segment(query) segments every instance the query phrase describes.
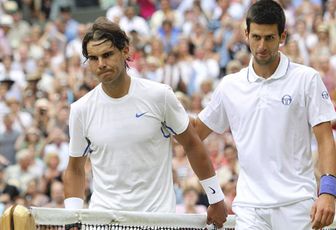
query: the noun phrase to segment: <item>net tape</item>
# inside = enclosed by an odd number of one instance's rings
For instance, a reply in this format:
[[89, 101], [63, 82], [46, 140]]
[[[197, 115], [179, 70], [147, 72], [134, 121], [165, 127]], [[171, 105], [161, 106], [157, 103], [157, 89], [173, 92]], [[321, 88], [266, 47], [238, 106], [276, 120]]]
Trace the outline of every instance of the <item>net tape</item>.
[[[71, 210], [52, 208], [45, 208], [31, 207], [30, 210], [37, 225], [38, 226], [64, 226], [64, 229], [69, 228], [71, 226], [78, 226], [82, 229], [102, 229], [142, 229], [155, 230], [160, 229], [165, 230], [172, 229], [197, 230], [215, 228], [206, 225], [206, 214], [186, 214], [164, 213], [126, 212], [128, 211], [102, 211], [83, 209]], [[234, 216], [229, 216], [224, 229], [234, 229]]]
[[[103, 230], [107, 229], [120, 230], [124, 229], [129, 230], [194, 230], [217, 229], [213, 226], [206, 225], [206, 214], [186, 214], [164, 213], [151, 213], [139, 212], [117, 211], [101, 211], [84, 209], [72, 210], [49, 208], [31, 207], [30, 210], [36, 223], [38, 230], [52, 229], [53, 230], [68, 230], [75, 226], [76, 226], [78, 230]], [[233, 215], [229, 215], [222, 229], [229, 230], [234, 230], [235, 218]], [[323, 230], [336, 230], [336, 220], [332, 225]]]

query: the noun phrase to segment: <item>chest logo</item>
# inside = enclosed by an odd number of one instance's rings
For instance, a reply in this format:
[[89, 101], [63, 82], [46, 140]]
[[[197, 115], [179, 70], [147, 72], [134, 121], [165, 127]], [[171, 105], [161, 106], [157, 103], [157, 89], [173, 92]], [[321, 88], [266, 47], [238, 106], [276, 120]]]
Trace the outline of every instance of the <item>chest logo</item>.
[[292, 101], [292, 97], [289, 95], [285, 95], [283, 96], [281, 102], [282, 100], [282, 104], [286, 105], [290, 105]]
[[325, 99], [329, 99], [329, 95], [327, 91], [323, 91], [322, 94], [322, 98]]
[[138, 118], [146, 114], [147, 113], [149, 112], [144, 112], [142, 113], [136, 113], [135, 117], [136, 115], [136, 118]]

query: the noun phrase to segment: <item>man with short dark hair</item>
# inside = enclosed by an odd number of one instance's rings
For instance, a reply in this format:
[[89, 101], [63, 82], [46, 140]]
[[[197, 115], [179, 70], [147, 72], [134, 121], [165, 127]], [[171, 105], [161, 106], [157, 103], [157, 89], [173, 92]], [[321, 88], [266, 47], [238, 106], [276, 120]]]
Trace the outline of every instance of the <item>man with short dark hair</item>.
[[[319, 229], [332, 223], [334, 219], [335, 209], [336, 183], [336, 150], [331, 128], [331, 121], [336, 118], [336, 114], [331, 100], [318, 72], [311, 68], [291, 62], [286, 56], [279, 51], [279, 46], [286, 40], [285, 15], [283, 10], [277, 2], [269, 0], [261, 0], [252, 5], [247, 12], [245, 35], [253, 56], [248, 67], [243, 69], [239, 72], [225, 76], [213, 94], [211, 101], [199, 115], [195, 125], [201, 139], [205, 138], [213, 131], [221, 133], [230, 128], [237, 146], [240, 169], [237, 185], [237, 193], [233, 205], [233, 210], [236, 215], [236, 230], [248, 229], [253, 230], [261, 229], [274, 230], [302, 230]], [[318, 199], [315, 179], [311, 148], [312, 130], [317, 140], [319, 153], [319, 163], [322, 174]]]

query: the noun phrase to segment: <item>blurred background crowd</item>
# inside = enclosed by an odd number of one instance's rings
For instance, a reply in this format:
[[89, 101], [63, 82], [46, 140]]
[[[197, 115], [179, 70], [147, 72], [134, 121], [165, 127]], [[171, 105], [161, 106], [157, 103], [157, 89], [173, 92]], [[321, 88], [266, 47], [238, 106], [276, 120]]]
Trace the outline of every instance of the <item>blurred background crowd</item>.
[[[129, 74], [134, 77], [144, 78], [170, 85], [190, 115], [195, 117], [208, 102], [214, 89], [223, 76], [236, 72], [248, 65], [250, 58], [250, 52], [244, 36], [244, 18], [246, 10], [254, 0], [99, 0], [73, 1], [51, 0], [0, 0], [0, 213], [13, 202], [28, 206], [51, 207], [63, 207], [63, 191], [62, 174], [68, 162], [68, 120], [70, 104], [85, 94], [97, 85], [97, 80], [89, 71], [81, 52], [81, 40], [91, 22], [96, 18], [87, 13], [85, 19], [77, 17], [79, 10], [86, 8], [99, 9], [100, 14], [119, 24], [121, 28], [127, 32], [131, 40], [131, 58]], [[288, 36], [281, 49], [292, 61], [314, 67], [319, 71], [333, 101], [336, 101], [336, 0], [278, 0], [286, 11]], [[204, 212], [207, 205], [206, 197], [191, 169], [182, 146], [174, 142], [173, 170], [178, 213], [197, 213]], [[212, 134], [204, 142], [217, 173], [231, 214], [231, 203], [235, 195], [235, 188], [239, 170], [237, 159], [237, 152], [230, 130], [221, 135]], [[86, 204], [89, 200], [91, 192], [90, 162], [88, 160], [87, 167]], [[317, 150], [314, 143], [312, 149], [316, 160]], [[320, 173], [316, 170], [317, 179]]]

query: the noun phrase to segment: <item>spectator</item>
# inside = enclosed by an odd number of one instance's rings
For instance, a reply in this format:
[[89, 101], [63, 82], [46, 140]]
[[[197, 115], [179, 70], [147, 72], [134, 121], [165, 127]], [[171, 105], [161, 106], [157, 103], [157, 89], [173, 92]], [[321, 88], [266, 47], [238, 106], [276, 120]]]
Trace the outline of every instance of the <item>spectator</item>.
[[141, 37], [148, 38], [150, 34], [150, 30], [148, 25], [144, 18], [140, 17], [141, 16], [136, 15], [136, 11], [134, 6], [127, 6], [124, 11], [124, 16], [121, 17], [119, 24], [122, 29], [128, 34], [132, 31], [136, 31], [139, 35]]
[[142, 73], [142, 76], [147, 79], [154, 81], [160, 82], [161, 79], [160, 78], [161, 76], [157, 73], [159, 72], [160, 62], [155, 57], [151, 56], [147, 56], [146, 60], [145, 61], [145, 67]]
[[87, 25], [85, 24], [79, 24], [78, 27], [78, 31], [76, 37], [66, 45], [65, 52], [65, 57], [68, 59], [72, 58], [74, 56], [79, 56], [81, 61], [82, 62], [86, 61], [82, 54], [82, 49], [81, 42], [87, 30]]
[[165, 54], [170, 52], [173, 51], [174, 46], [178, 44], [180, 33], [179, 31], [170, 20], [164, 20], [162, 23], [161, 27], [159, 27], [158, 33], [157, 33], [160, 40], [162, 41]]
[[233, 33], [228, 42], [227, 45], [228, 51], [229, 49], [230, 59], [233, 60], [237, 52], [244, 51], [249, 52], [249, 48], [247, 43], [246, 42], [244, 32], [244, 27], [242, 23], [240, 22], [236, 22], [234, 23], [233, 24]]
[[197, 189], [196, 189], [193, 187], [188, 187], [183, 190], [183, 204], [177, 205], [176, 208], [176, 213], [184, 213], [193, 214], [206, 213], [206, 207], [203, 205], [197, 205], [198, 197], [199, 195]]
[[164, 21], [170, 21], [172, 25], [172, 27], [179, 29], [183, 26], [182, 25], [183, 21], [182, 20], [183, 18], [180, 13], [172, 8], [170, 4], [171, 4], [169, 0], [160, 0], [159, 3], [160, 8], [154, 12], [150, 20], [150, 26], [152, 30], [152, 35], [156, 34], [159, 29], [163, 24]]
[[192, 63], [193, 70], [195, 71], [194, 74], [195, 79], [193, 81], [193, 88], [196, 92], [201, 90], [200, 89], [201, 85], [204, 80], [210, 79], [214, 81], [216, 81], [216, 79], [218, 79], [220, 72], [220, 67], [217, 61], [211, 57], [206, 57], [203, 47], [197, 47], [195, 50], [195, 58]]
[[12, 50], [9, 38], [8, 39], [8, 34], [10, 30], [10, 29], [13, 25], [13, 19], [11, 15], [3, 14], [0, 17], [0, 54], [1, 54], [0, 58], [1, 58], [5, 55], [10, 55], [12, 54]]
[[41, 99], [36, 100], [35, 104], [34, 119], [33, 125], [37, 127], [39, 127], [40, 131], [41, 131], [42, 137], [48, 137], [50, 131], [53, 119], [51, 112], [51, 108], [52, 109], [48, 100], [49, 99], [43, 98], [39, 98]]
[[46, 154], [45, 155], [44, 160], [46, 167], [45, 171], [44, 169], [43, 178], [44, 178], [48, 188], [50, 186], [54, 180], [57, 180], [61, 181], [62, 172], [59, 168], [60, 160], [59, 154], [58, 153], [50, 152]]
[[20, 196], [25, 199], [27, 203], [26, 205], [28, 206], [32, 206], [41, 207], [47, 204], [49, 200], [49, 198], [40, 188], [42, 183], [44, 182], [39, 179], [33, 179], [28, 182], [27, 188], [23, 196]]
[[233, 60], [229, 61], [229, 62], [226, 67], [226, 73], [225, 73], [226, 75], [234, 73], [239, 72], [243, 67], [240, 61], [236, 60]]
[[313, 37], [313, 41], [315, 39], [313, 34], [309, 32], [309, 30], [307, 26], [307, 24], [302, 18], [298, 18], [295, 23], [293, 31], [291, 38], [292, 39], [297, 41], [299, 47], [300, 53], [303, 59], [303, 63], [306, 65], [309, 65], [310, 61], [309, 52], [308, 45], [309, 47], [309, 42]]
[[206, 27], [200, 23], [198, 22], [194, 22], [192, 28], [191, 32], [189, 36], [190, 37], [190, 41], [195, 48], [195, 49], [199, 48], [203, 48], [205, 42], [208, 38], [210, 33], [207, 33]]
[[69, 156], [68, 149], [69, 148], [67, 135], [63, 132], [60, 128], [54, 127], [49, 134], [47, 139], [47, 143], [45, 147], [45, 154], [47, 155], [50, 153], [55, 153], [59, 156], [60, 162], [58, 166], [58, 169], [62, 171], [65, 169], [67, 164], [68, 164], [68, 160]]
[[71, 12], [72, 10], [70, 5], [62, 5], [61, 7], [60, 5], [59, 11], [60, 23], [64, 23], [64, 33], [68, 42], [69, 42], [76, 38], [78, 29], [79, 22], [76, 21], [72, 16]]
[[64, 208], [64, 188], [63, 183], [57, 180], [53, 180], [55, 181], [52, 181], [50, 190], [50, 202], [45, 205], [44, 207], [53, 208]]
[[216, 51], [215, 40], [213, 35], [209, 34], [208, 34], [207, 38], [204, 42], [202, 46], [203, 46], [204, 52], [204, 57], [206, 60], [210, 60], [211, 59], [217, 61], [218, 63], [220, 59], [220, 55]]
[[23, 133], [17, 139], [15, 144], [15, 148], [18, 152], [19, 151], [23, 149], [28, 149], [33, 152], [34, 156], [42, 158], [43, 157], [45, 142], [44, 138], [41, 135], [40, 131], [37, 127], [33, 126], [31, 126]]
[[186, 184], [186, 182], [191, 175], [193, 175], [193, 172], [190, 164], [185, 151], [184, 152], [183, 146], [177, 143], [174, 143], [174, 154], [172, 162], [173, 166], [173, 170], [175, 171], [177, 179], [182, 187]]
[[304, 59], [302, 55], [301, 54], [299, 45], [297, 40], [291, 39], [289, 39], [289, 40], [283, 49], [283, 52], [289, 57], [291, 61], [296, 62], [294, 63], [304, 64]]
[[108, 9], [106, 13], [106, 17], [111, 21], [117, 23], [119, 23], [121, 18], [123, 17], [124, 13], [125, 1], [123, 0], [116, 0], [114, 5], [109, 8]]
[[9, 79], [14, 81], [14, 83], [12, 87], [11, 86], [12, 93], [13, 91], [12, 97], [16, 97], [17, 99], [21, 99], [22, 95], [22, 90], [26, 85], [26, 81], [24, 73], [21, 69], [17, 69], [15, 68], [15, 64], [13, 62], [13, 56], [11, 55], [6, 55], [2, 57], [2, 63], [0, 63], [0, 79], [4, 80], [5, 79]]
[[220, 72], [220, 76], [224, 76], [224, 74], [226, 71], [226, 67], [227, 63], [231, 60], [231, 57], [228, 49], [227, 48], [228, 45], [230, 40], [233, 35], [233, 25], [231, 20], [229, 16], [223, 16], [220, 21], [220, 26], [214, 33], [216, 46], [219, 54], [220, 55], [220, 59], [219, 63], [221, 71]]
[[[36, 60], [29, 56], [29, 45], [26, 43], [22, 41], [22, 42], [18, 47], [13, 54], [14, 59], [13, 66], [14, 64], [14, 69], [19, 70], [21, 70], [23, 73], [28, 74], [32, 73], [36, 71]], [[26, 80], [28, 80], [27, 77]]]
[[21, 102], [17, 98], [13, 97], [10, 98], [7, 98], [6, 103], [9, 109], [9, 113], [12, 115], [13, 121], [13, 128], [21, 133], [25, 131], [26, 129], [32, 125], [33, 120], [32, 115], [25, 111], [24, 112], [21, 106]]
[[5, 171], [5, 180], [9, 183], [14, 185], [19, 188], [21, 194], [25, 193], [29, 182], [33, 179], [37, 179], [40, 175], [36, 174], [36, 169], [33, 162], [34, 157], [33, 156], [31, 152], [27, 149], [21, 149], [16, 155], [16, 162], [18, 163], [8, 166]]
[[20, 136], [20, 132], [18, 130], [14, 129], [14, 117], [12, 114], [8, 114], [3, 117], [3, 120], [4, 130], [0, 132], [0, 155], [5, 158], [5, 162], [3, 163], [9, 164], [7, 165], [13, 164], [16, 162], [15, 157], [16, 156], [15, 143], [19, 136]]
[[195, 90], [194, 86], [195, 76], [195, 71], [193, 67], [192, 63], [194, 59], [194, 47], [189, 38], [187, 37], [180, 37], [179, 41], [176, 48], [175, 48], [178, 55], [178, 65], [180, 69], [181, 73], [181, 76], [187, 87], [187, 93], [190, 97]]
[[7, 36], [10, 41], [11, 45], [11, 47], [16, 49], [21, 43], [26, 35], [28, 34], [30, 30], [30, 26], [28, 22], [22, 19], [22, 13], [19, 9], [17, 3], [14, 1], [7, 1], [7, 10], [5, 6], [5, 8], [6, 12], [10, 15], [11, 15], [13, 19], [13, 23], [9, 31]]
[[[3, 164], [0, 164], [0, 204], [3, 204], [5, 208], [14, 203], [16, 199], [19, 195], [19, 191], [17, 187], [12, 185], [8, 184], [4, 177], [5, 167]], [[0, 209], [0, 215], [2, 212], [1, 207]]]
[[158, 62], [160, 67], [161, 66], [162, 66], [164, 62], [166, 57], [166, 52], [165, 54], [163, 43], [160, 39], [155, 36], [152, 36], [149, 40], [147, 45], [145, 48], [145, 50], [147, 54], [147, 56], [153, 56]]
[[160, 82], [171, 86], [174, 92], [175, 91], [180, 91], [186, 93], [187, 91], [186, 85], [184, 81], [183, 80], [180, 67], [177, 63], [178, 57], [177, 58], [177, 53], [173, 52], [168, 53], [165, 63], [167, 63], [156, 71]]

